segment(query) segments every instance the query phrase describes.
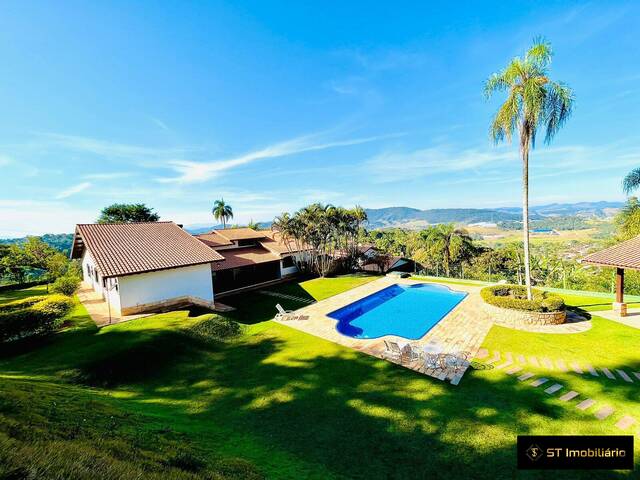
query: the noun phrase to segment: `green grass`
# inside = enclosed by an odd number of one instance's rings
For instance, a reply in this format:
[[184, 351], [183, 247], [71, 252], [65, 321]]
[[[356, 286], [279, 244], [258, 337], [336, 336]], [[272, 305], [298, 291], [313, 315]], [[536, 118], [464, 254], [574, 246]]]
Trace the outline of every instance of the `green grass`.
[[[37, 435], [17, 434], [40, 419], [45, 442], [52, 443], [41, 450], [46, 460], [58, 446], [64, 466], [72, 465], [71, 451], [79, 451], [82, 459], [100, 456], [100, 465], [116, 479], [118, 472], [146, 468], [151, 474], [169, 466], [166, 459], [177, 459], [170, 474], [187, 476], [215, 473], [238, 479], [258, 470], [268, 478], [309, 478], [313, 479], [386, 478], [544, 478], [536, 472], [518, 472], [515, 468], [515, 437], [519, 434], [617, 434], [612, 420], [600, 421], [495, 369], [469, 371], [459, 386], [453, 386], [270, 321], [276, 302], [293, 309], [305, 304], [256, 293], [223, 301], [240, 307], [229, 316], [246, 324], [242, 336], [223, 341], [194, 335], [191, 328], [213, 318], [196, 311], [171, 312], [97, 330], [88, 324], [79, 307], [68, 328], [49, 339], [20, 346], [21, 353], [3, 351], [0, 358], [0, 434], [11, 438], [15, 452], [38, 451]], [[583, 334], [542, 336], [493, 327], [485, 343], [491, 348], [516, 352], [519, 348], [538, 349], [551, 358], [570, 349], [613, 364], [629, 364], [637, 354], [640, 336], [635, 330], [594, 317], [594, 330]], [[637, 396], [639, 386], [564, 374], [558, 381], [610, 403], [639, 419]], [[352, 276], [279, 286], [278, 292], [322, 299], [370, 279]], [[594, 478], [593, 472], [565, 472], [564, 478]], [[22, 452], [12, 463], [22, 465], [37, 461]], [[75, 422], [83, 426], [75, 436], [65, 434]], [[598, 472], [599, 477], [620, 478], [624, 473]], [[203, 470], [185, 471], [180, 465], [198, 466]]]

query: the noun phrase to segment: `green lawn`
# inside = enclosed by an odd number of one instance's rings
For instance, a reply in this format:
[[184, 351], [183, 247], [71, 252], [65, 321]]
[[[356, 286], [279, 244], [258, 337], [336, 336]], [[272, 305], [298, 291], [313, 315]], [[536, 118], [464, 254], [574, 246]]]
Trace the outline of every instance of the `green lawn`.
[[[193, 333], [191, 327], [211, 321], [211, 316], [183, 311], [157, 315], [98, 330], [88, 324], [79, 306], [68, 328], [47, 340], [20, 346], [28, 352], [16, 356], [16, 348], [0, 353], [0, 443], [15, 466], [46, 462], [60, 469], [76, 458], [66, 452], [80, 451], [80, 462], [98, 454], [101, 468], [115, 479], [118, 472], [157, 473], [166, 467], [176, 479], [207, 473], [242, 479], [258, 472], [268, 478], [477, 478], [544, 478], [538, 473], [515, 471], [515, 435], [520, 434], [586, 433], [617, 434], [612, 421], [599, 421], [494, 369], [470, 370], [456, 387], [269, 321], [278, 302], [286, 308], [299, 308], [303, 303], [254, 293], [223, 300], [240, 308], [228, 316], [247, 325], [239, 337], [222, 341]], [[520, 348], [539, 349], [551, 358], [570, 349], [593, 361], [637, 367], [639, 331], [594, 317], [594, 329], [584, 334], [543, 336], [494, 327], [484, 343], [490, 348], [518, 352]], [[573, 388], [607, 400], [621, 410], [640, 418], [637, 401], [640, 384], [627, 385], [602, 379], [582, 379], [566, 374], [557, 378]], [[321, 299], [367, 281], [370, 277], [347, 276], [279, 286], [277, 292]], [[594, 478], [593, 472], [565, 472], [564, 478]], [[41, 436], [26, 430], [36, 422], [44, 422]], [[625, 477], [623, 472], [598, 472], [598, 477]], [[28, 452], [44, 452], [37, 461]], [[63, 452], [52, 461], [54, 451]]]

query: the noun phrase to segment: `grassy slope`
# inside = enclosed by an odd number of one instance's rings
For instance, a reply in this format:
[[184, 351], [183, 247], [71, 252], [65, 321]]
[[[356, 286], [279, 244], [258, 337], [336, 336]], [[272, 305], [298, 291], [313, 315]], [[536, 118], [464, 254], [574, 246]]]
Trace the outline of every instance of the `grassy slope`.
[[[229, 342], [205, 342], [182, 335], [181, 330], [204, 319], [188, 316], [188, 312], [173, 312], [95, 331], [90, 327], [70, 329], [26, 354], [0, 360], [1, 382], [22, 382], [30, 386], [51, 385], [71, 394], [80, 392], [114, 409], [130, 412], [152, 433], [164, 425], [212, 464], [221, 456], [241, 457], [255, 464], [271, 478], [423, 478], [428, 471], [433, 479], [450, 477], [452, 471], [469, 478], [512, 478], [515, 474], [514, 448], [515, 434], [574, 433], [617, 433], [611, 421], [599, 421], [519, 382], [503, 373], [492, 370], [470, 371], [457, 388], [272, 322], [261, 322], [273, 315], [275, 302], [292, 309], [303, 305], [258, 293], [224, 301], [242, 307], [232, 315], [248, 324], [244, 336]], [[283, 293], [303, 293], [320, 298], [368, 279], [339, 278], [315, 280], [296, 286], [279, 287]], [[593, 350], [593, 341], [607, 341], [613, 359], [631, 342], [638, 342], [638, 333], [612, 331], [605, 322], [590, 341], [586, 339], [579, 348]], [[637, 413], [637, 388], [597, 379], [583, 382], [615, 398], [617, 406]], [[485, 343], [506, 350], [509, 338], [530, 346], [537, 336], [514, 331], [510, 337], [495, 326]], [[560, 339], [535, 343], [536, 348], [549, 348], [558, 341], [578, 342], [579, 335], [567, 335]], [[569, 472], [564, 478], [592, 478], [590, 472]], [[521, 476], [543, 478], [534, 472]], [[511, 342], [507, 351], [516, 351]], [[618, 476], [607, 472], [600, 476]]]

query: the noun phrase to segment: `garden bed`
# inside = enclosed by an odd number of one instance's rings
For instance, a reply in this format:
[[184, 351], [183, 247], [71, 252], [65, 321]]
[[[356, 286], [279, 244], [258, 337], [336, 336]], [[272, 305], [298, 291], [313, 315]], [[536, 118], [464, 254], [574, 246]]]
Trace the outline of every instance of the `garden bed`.
[[532, 301], [527, 299], [525, 287], [517, 285], [497, 285], [483, 288], [480, 292], [485, 303], [484, 308], [491, 316], [495, 323], [515, 328], [536, 325], [554, 325], [563, 324], [566, 320], [566, 313], [563, 299], [557, 295], [534, 288]]

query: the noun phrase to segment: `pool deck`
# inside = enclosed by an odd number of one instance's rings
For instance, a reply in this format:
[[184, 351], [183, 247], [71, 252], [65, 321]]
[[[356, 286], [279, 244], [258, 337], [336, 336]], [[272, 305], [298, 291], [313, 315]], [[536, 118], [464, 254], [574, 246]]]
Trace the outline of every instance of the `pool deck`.
[[[384, 340], [396, 341], [401, 344], [407, 344], [407, 339], [391, 335], [373, 339], [357, 339], [340, 334], [336, 329], [337, 320], [326, 316], [337, 309], [345, 306], [394, 284], [417, 284], [430, 282], [384, 277], [374, 281], [297, 310], [295, 314], [308, 316], [307, 320], [276, 320], [280, 323], [310, 334], [365, 353], [379, 358], [394, 361], [383, 356], [385, 349]], [[480, 287], [440, 284], [453, 290], [464, 292], [468, 294], [460, 303], [419, 340], [410, 341], [411, 344], [420, 348], [429, 345], [440, 353], [447, 354], [454, 354], [458, 352], [469, 352], [470, 358], [474, 358], [493, 323], [482, 307], [482, 300], [479, 294]], [[457, 385], [468, 367], [455, 371], [451, 369], [425, 370], [420, 361], [408, 364], [403, 362], [402, 366], [442, 380], [447, 380]]]

